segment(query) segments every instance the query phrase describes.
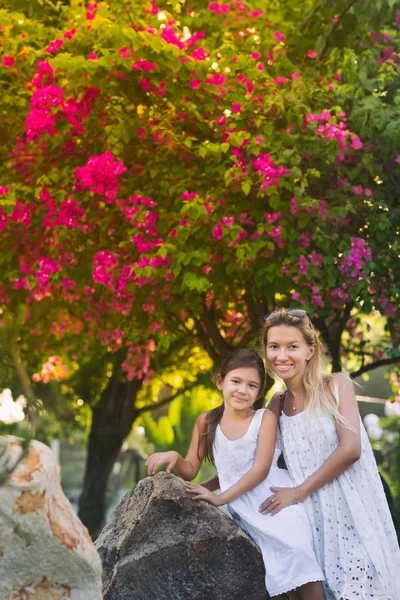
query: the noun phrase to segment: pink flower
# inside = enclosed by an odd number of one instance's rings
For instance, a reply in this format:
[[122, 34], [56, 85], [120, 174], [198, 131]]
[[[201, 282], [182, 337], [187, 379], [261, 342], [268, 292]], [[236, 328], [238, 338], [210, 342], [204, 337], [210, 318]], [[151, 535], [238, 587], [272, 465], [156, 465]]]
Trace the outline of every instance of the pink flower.
[[315, 59], [317, 56], [317, 52], [314, 50], [310, 50], [307, 52], [307, 56], [311, 59]]
[[0, 195], [4, 195], [4, 194], [8, 193], [9, 189], [7, 186], [0, 186]]
[[160, 10], [159, 8], [154, 1], [155, 0], [150, 0], [151, 7], [149, 8], [151, 9], [145, 8], [145, 12], [149, 14], [154, 14], [152, 15], [158, 14], [159, 10]]
[[232, 103], [232, 111], [233, 113], [237, 113], [240, 112], [241, 108], [241, 104], [239, 103]]
[[46, 47], [45, 51], [54, 55], [55, 55], [58, 49], [64, 45], [64, 41], [60, 39], [56, 39], [56, 40], [51, 42], [47, 48]]
[[309, 260], [314, 264], [319, 267], [322, 267], [323, 265], [323, 256], [315, 251], [313, 250], [308, 256]]
[[12, 68], [14, 66], [15, 62], [15, 60], [13, 56], [5, 55], [3, 56], [2, 65], [8, 68]]
[[88, 56], [88, 60], [98, 60], [98, 56], [93, 52], [94, 51], [90, 52]]
[[311, 299], [311, 303], [315, 306], [323, 308], [325, 304], [321, 297], [318, 295], [312, 295]]
[[115, 160], [111, 152], [106, 152], [101, 155], [92, 155], [85, 166], [76, 168], [75, 172], [76, 188], [82, 190], [88, 188], [94, 193], [104, 196], [107, 203], [111, 203], [115, 198], [118, 187], [118, 176], [126, 171], [126, 168], [121, 161]]
[[171, 26], [166, 26], [162, 31], [161, 38], [168, 43], [176, 46], [181, 49], [184, 49], [185, 46], [177, 37]]
[[362, 148], [363, 146], [363, 144], [357, 135], [352, 135], [351, 138], [352, 147], [356, 150], [358, 150]]
[[252, 58], [256, 60], [260, 58], [261, 57], [261, 53], [256, 51], [251, 54], [251, 58]]
[[311, 244], [312, 240], [312, 236], [310, 232], [305, 232], [301, 234], [298, 241], [299, 245], [305, 248], [306, 250]]
[[298, 72], [294, 72], [292, 75], [292, 79], [295, 80], [297, 80], [300, 76], [300, 75]]
[[283, 217], [283, 213], [279, 212], [281, 213], [265, 213], [264, 216], [267, 221], [267, 222], [271, 224], [280, 219]]
[[200, 85], [202, 83], [201, 80], [197, 79], [193, 79], [188, 85], [193, 89], [197, 89]]
[[298, 267], [298, 272], [301, 274], [307, 275], [308, 273], [308, 266], [309, 262], [305, 256], [303, 255], [301, 255], [298, 262], [296, 264]]
[[182, 194], [181, 193], [181, 197], [184, 201], [188, 201], [196, 198], [197, 196], [198, 195], [194, 192], [186, 192]]
[[286, 40], [286, 36], [278, 30], [274, 32], [274, 39], [275, 43], [283, 42]]
[[280, 85], [285, 83], [289, 80], [286, 77], [282, 76], [275, 78], [275, 83], [278, 85]]
[[361, 195], [363, 193], [363, 189], [362, 185], [358, 185], [353, 187], [354, 191], [357, 195]]
[[74, 28], [70, 30], [65, 32], [63, 35], [64, 38], [67, 39], [71, 40], [74, 36], [76, 33], [76, 29]]
[[211, 271], [212, 270], [211, 266], [207, 265], [202, 268], [202, 270], [207, 276]]
[[216, 125], [220, 126], [224, 126], [227, 122], [227, 119], [225, 115], [223, 115], [216, 120]]
[[203, 47], [200, 47], [192, 52], [192, 58], [194, 58], [196, 60], [202, 61], [206, 60], [206, 55], [205, 51]]
[[232, 215], [232, 217], [223, 216], [222, 218], [222, 222], [228, 227], [231, 227], [234, 223], [235, 219]]
[[373, 195], [373, 193], [371, 189], [369, 188], [365, 188], [364, 191], [365, 196], [370, 197], [374, 196]]
[[332, 18], [332, 23], [334, 24], [338, 23], [338, 22], [339, 19], [337, 15]]
[[221, 221], [218, 221], [215, 227], [214, 228], [212, 235], [215, 240], [221, 240], [223, 236], [223, 225]]

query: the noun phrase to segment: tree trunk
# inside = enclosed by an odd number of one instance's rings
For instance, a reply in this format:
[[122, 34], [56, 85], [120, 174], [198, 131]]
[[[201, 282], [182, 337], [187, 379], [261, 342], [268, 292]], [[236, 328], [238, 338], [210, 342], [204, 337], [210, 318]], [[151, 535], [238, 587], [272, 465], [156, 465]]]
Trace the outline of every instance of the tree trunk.
[[88, 451], [82, 491], [79, 503], [79, 516], [94, 538], [99, 534], [104, 523], [105, 511], [105, 497], [108, 480], [124, 440], [129, 433], [138, 414], [135, 404], [137, 394], [142, 385], [142, 381], [122, 382], [118, 380], [118, 376], [114, 374], [110, 379], [102, 394], [99, 402], [93, 409], [93, 416], [88, 445]]

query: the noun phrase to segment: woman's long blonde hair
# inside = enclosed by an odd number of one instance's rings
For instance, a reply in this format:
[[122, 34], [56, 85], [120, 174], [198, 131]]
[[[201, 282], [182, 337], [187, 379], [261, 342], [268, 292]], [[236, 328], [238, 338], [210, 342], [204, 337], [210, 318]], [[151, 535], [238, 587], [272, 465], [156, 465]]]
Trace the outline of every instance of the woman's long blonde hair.
[[[292, 314], [286, 309], [281, 309], [272, 313], [265, 321], [262, 338], [265, 355], [268, 341], [268, 333], [271, 328], [282, 325], [293, 327], [301, 331], [307, 344], [311, 347], [315, 347], [314, 353], [307, 362], [303, 381], [306, 394], [304, 410], [312, 414], [317, 414], [321, 409], [326, 411], [332, 416], [336, 423], [354, 431], [354, 428], [350, 421], [342, 416], [339, 411], [339, 392], [337, 383], [334, 374], [327, 374], [323, 372], [322, 365], [323, 347], [317, 336], [311, 321], [306, 312], [301, 316]], [[268, 371], [272, 377], [276, 379], [277, 375], [266, 359]]]

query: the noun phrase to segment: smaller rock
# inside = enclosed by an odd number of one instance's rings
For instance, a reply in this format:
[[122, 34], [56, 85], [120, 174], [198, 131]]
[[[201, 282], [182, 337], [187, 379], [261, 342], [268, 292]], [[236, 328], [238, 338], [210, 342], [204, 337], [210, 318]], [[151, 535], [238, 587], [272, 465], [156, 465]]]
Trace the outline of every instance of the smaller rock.
[[42, 599], [51, 600], [102, 600], [101, 577], [101, 562], [86, 528], [78, 518], [62, 490], [52, 451], [42, 443], [32, 440], [25, 453], [18, 438], [10, 436], [0, 437], [0, 600]]
[[170, 474], [160, 473], [155, 476], [144, 479], [128, 492], [115, 510], [96, 542], [96, 546], [103, 561], [103, 600], [267, 600], [269, 597], [265, 590], [264, 569], [261, 553], [258, 548], [245, 532], [220, 510], [204, 502], [195, 502], [187, 496], [182, 480]]

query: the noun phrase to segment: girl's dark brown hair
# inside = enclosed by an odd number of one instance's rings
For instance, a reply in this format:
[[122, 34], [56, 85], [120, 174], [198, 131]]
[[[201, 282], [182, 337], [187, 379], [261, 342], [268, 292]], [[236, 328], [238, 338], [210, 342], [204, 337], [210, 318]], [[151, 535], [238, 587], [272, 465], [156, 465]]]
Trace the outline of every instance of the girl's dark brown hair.
[[[265, 368], [263, 360], [256, 350], [252, 349], [243, 349], [235, 352], [226, 358], [216, 376], [216, 380], [223, 380], [230, 371], [241, 368], [254, 368], [258, 371], [260, 378], [260, 383], [259, 398], [264, 397], [265, 377]], [[216, 429], [222, 418], [224, 411], [224, 402], [220, 406], [205, 413], [200, 433], [199, 456], [214, 463], [213, 450]]]

